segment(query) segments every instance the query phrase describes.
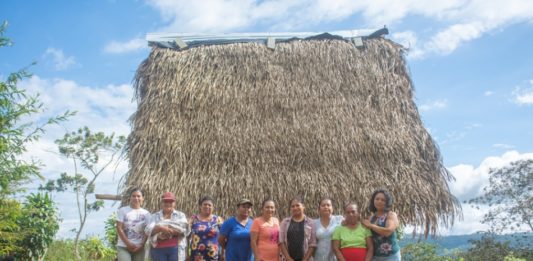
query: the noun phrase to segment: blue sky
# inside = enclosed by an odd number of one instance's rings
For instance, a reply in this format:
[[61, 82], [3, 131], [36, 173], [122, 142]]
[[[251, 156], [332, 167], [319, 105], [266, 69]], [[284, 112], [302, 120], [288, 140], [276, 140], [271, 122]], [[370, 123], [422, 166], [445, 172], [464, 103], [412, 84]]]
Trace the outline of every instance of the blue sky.
[[[13, 46], [0, 49], [0, 78], [35, 61], [37, 65], [30, 68], [34, 76], [20, 84], [31, 93], [40, 93], [47, 110], [42, 117], [57, 114], [67, 109], [78, 111], [78, 115], [62, 126], [51, 128], [41, 141], [32, 145], [27, 156], [40, 159], [46, 164], [42, 172], [51, 179], [69, 167], [69, 163], [58, 157], [53, 142], [65, 132], [86, 125], [96, 130], [125, 134], [129, 132], [128, 118], [135, 110], [131, 82], [138, 65], [150, 52], [143, 37], [150, 32], [193, 32], [197, 33], [309, 31], [318, 32], [366, 28], [379, 28], [386, 24], [391, 33], [388, 37], [409, 47], [408, 61], [415, 89], [416, 101], [424, 123], [440, 147], [445, 165], [452, 171], [457, 180], [450, 184], [453, 193], [462, 200], [478, 195], [486, 183], [489, 168], [504, 166], [514, 160], [533, 157], [533, 2], [526, 0], [492, 1], [474, 1], [456, 0], [433, 2], [419, 0], [399, 1], [367, 1], [333, 0], [313, 1], [305, 0], [283, 1], [230, 0], [180, 1], [151, 0], [141, 1], [26, 1], [4, 0], [0, 6], [0, 20], [7, 20], [9, 24], [6, 35], [14, 41]], [[486, 228], [478, 222], [483, 212], [464, 206], [465, 219], [442, 234], [463, 234]], [[58, 199], [64, 220], [60, 235], [64, 237], [73, 236], [68, 230], [76, 223], [70, 195], [54, 195]], [[126, 164], [121, 164], [116, 173], [108, 173], [100, 182], [97, 191], [103, 193], [114, 193], [121, 174], [128, 169]], [[99, 233], [103, 230], [102, 217], [109, 215], [117, 207], [108, 203], [103, 211], [91, 218], [86, 233]]]

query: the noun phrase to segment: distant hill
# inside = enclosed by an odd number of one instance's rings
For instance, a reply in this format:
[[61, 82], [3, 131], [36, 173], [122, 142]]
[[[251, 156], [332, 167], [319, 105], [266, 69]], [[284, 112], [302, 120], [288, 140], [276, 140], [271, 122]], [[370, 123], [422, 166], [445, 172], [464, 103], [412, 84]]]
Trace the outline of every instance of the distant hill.
[[[443, 252], [445, 250], [458, 249], [465, 250], [470, 247], [469, 240], [478, 240], [482, 238], [483, 233], [476, 233], [467, 235], [462, 235], [442, 236], [433, 238], [423, 239], [423, 236], [415, 236], [414, 238], [410, 235], [404, 235], [404, 238], [400, 241], [400, 245], [403, 247], [408, 244], [412, 243], [425, 242], [435, 244], [439, 246], [439, 252]], [[528, 244], [530, 249], [533, 249], [533, 233], [513, 233], [515, 234], [499, 235], [496, 236], [497, 240], [502, 242], [506, 241], [510, 241], [512, 246], [517, 244], [518, 241]]]

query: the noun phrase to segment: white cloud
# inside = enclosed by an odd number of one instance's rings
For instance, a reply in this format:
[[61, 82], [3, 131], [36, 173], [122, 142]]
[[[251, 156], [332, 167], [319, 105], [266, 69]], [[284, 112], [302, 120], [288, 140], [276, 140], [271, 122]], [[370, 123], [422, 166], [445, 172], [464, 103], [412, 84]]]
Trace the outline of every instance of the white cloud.
[[533, 105], [533, 84], [531, 80], [530, 82], [530, 86], [531, 87], [527, 88], [516, 87], [512, 93], [513, 97], [513, 102], [519, 105]]
[[335, 21], [342, 21], [355, 15], [362, 17], [364, 21], [363, 27], [377, 28], [384, 25], [393, 26], [402, 22], [407, 16], [420, 16], [437, 22], [440, 27], [434, 28], [426, 28], [432, 35], [426, 39], [414, 41], [414, 35], [409, 35], [404, 32], [398, 33], [392, 37], [411, 44], [410, 57], [422, 58], [430, 54], [446, 55], [452, 52], [464, 43], [481, 37], [487, 33], [493, 32], [514, 23], [529, 22], [533, 20], [533, 6], [529, 0], [511, 0], [507, 1], [493, 0], [472, 0], [429, 1], [417, 0], [395, 1], [390, 0], [378, 1], [320, 0], [294, 0], [290, 1], [272, 0], [221, 0], [191, 1], [145, 0], [158, 11], [169, 24], [158, 31], [177, 32], [223, 32], [247, 29], [257, 25], [264, 25], [270, 30], [298, 30], [311, 28], [315, 25]]
[[440, 231], [441, 234], [446, 235], [459, 235], [470, 234], [482, 231], [488, 231], [490, 227], [487, 225], [480, 223], [480, 220], [482, 220], [484, 214], [488, 213], [488, 207], [482, 206], [478, 207], [474, 207], [467, 204], [462, 205], [463, 216], [463, 220], [455, 220], [453, 227], [446, 229], [442, 228]]
[[[451, 192], [462, 202], [473, 198], [482, 194], [483, 188], [489, 184], [489, 170], [496, 168], [501, 168], [509, 165], [514, 161], [526, 159], [533, 159], [533, 153], [520, 153], [516, 151], [509, 151], [500, 156], [493, 156], [485, 158], [478, 167], [470, 165], [462, 164], [447, 168], [456, 179], [449, 184]], [[447, 234], [468, 234], [480, 231], [485, 231], [489, 228], [480, 222], [484, 214], [488, 212], [488, 207], [481, 205], [476, 208], [468, 204], [462, 204], [464, 218], [455, 222], [453, 228], [446, 230], [442, 229], [440, 233]]]
[[132, 52], [144, 49], [149, 49], [145, 40], [140, 38], [135, 38], [126, 42], [122, 42], [114, 41], [111, 42], [105, 46], [104, 51], [108, 53], [116, 53], [116, 54]]
[[59, 71], [66, 70], [77, 64], [74, 56], [69, 56], [67, 57], [63, 52], [63, 50], [54, 48], [48, 48], [45, 52], [43, 56], [43, 60], [44, 59], [46, 63], [48, 63], [52, 65], [54, 69]]
[[402, 31], [404, 32], [392, 33], [391, 38], [405, 47], [410, 49], [416, 46], [417, 44], [417, 40], [418, 40], [415, 32], [411, 31]]
[[419, 108], [422, 111], [429, 111], [434, 110], [443, 109], [447, 107], [447, 100], [445, 99], [438, 99], [440, 100], [430, 101], [429, 101], [421, 105]]
[[136, 106], [133, 100], [133, 90], [130, 84], [114, 85], [110, 85], [99, 87], [83, 86], [73, 81], [64, 79], [43, 79], [37, 76], [34, 76], [29, 79], [20, 83], [20, 87], [26, 89], [31, 94], [39, 93], [42, 102], [47, 110], [45, 114], [38, 115], [42, 118], [35, 120], [42, 120], [53, 115], [57, 115], [67, 110], [76, 111], [79, 113], [65, 125], [68, 126], [76, 126], [80, 127], [86, 125], [98, 131], [114, 131], [122, 134], [129, 133], [129, 127], [126, 121], [130, 115], [134, 112]]
[[471, 130], [482, 127], [484, 125], [477, 123], [473, 123], [462, 127], [464, 128], [458, 131], [457, 130], [451, 131], [446, 133], [445, 138], [441, 140], [436, 138], [436, 140], [440, 140], [439, 143], [441, 145], [459, 141], [466, 137]]
[[462, 164], [448, 168], [454, 176], [456, 180], [450, 183], [450, 188], [452, 193], [461, 200], [467, 200], [475, 197], [481, 195], [482, 189], [488, 184], [489, 170], [493, 168], [501, 168], [507, 166], [512, 162], [524, 159], [533, 159], [533, 153], [525, 153], [521, 154], [516, 151], [509, 151], [500, 156], [493, 156], [485, 158], [479, 166], [475, 167], [471, 165]]
[[483, 94], [486, 96], [491, 96], [495, 93], [491, 91], [487, 91]]
[[[118, 135], [128, 135], [131, 130], [127, 121], [137, 107], [133, 101], [133, 89], [129, 84], [115, 85], [109, 85], [100, 87], [84, 86], [73, 81], [62, 79], [44, 79], [34, 76], [19, 83], [19, 87], [27, 90], [29, 94], [40, 93], [40, 99], [47, 111], [36, 118], [28, 121], [41, 122], [52, 116], [60, 114], [67, 110], [79, 112], [68, 121], [58, 125], [50, 126], [40, 140], [28, 146], [28, 153], [23, 157], [37, 159], [46, 164], [41, 173], [48, 179], [54, 179], [59, 177], [60, 173], [67, 172], [72, 173], [73, 166], [70, 161], [59, 156], [58, 150], [54, 140], [60, 138], [68, 131], [74, 131], [80, 127], [87, 126], [94, 131], [102, 131], [108, 134], [114, 132]], [[61, 212], [61, 217], [64, 219], [58, 237], [72, 237], [71, 229], [77, 226], [77, 216], [75, 198], [72, 193], [54, 193], [53, 196]], [[96, 184], [96, 192], [114, 194], [117, 190], [121, 176], [128, 170], [127, 162], [122, 161], [118, 166], [114, 166], [101, 175]], [[112, 202], [106, 202], [105, 209], [96, 213], [90, 214], [88, 223], [84, 230], [84, 234], [103, 233], [103, 220], [109, 216], [117, 206], [111, 206]], [[39, 186], [38, 182], [29, 186], [35, 190]], [[109, 155], [103, 155], [102, 160], [109, 159]]]
[[508, 150], [510, 149], [514, 149], [515, 147], [515, 146], [507, 144], [500, 143], [496, 143], [496, 144], [491, 145], [495, 148]]
[[440, 54], [448, 54], [458, 48], [458, 46], [467, 41], [478, 38], [487, 30], [484, 23], [475, 21], [477, 22], [466, 23], [464, 24], [455, 24], [438, 33], [431, 38], [429, 42], [425, 43], [422, 52], [432, 52]]
[[466, 130], [470, 130], [482, 127], [483, 125], [479, 123], [471, 123], [473, 124], [466, 125], [465, 128]]

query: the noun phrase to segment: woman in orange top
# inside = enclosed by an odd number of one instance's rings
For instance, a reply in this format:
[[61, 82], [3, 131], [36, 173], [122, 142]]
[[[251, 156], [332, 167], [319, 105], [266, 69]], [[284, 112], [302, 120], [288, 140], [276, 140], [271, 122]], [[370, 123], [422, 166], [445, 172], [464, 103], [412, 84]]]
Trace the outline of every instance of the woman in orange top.
[[256, 261], [279, 261], [279, 255], [278, 241], [279, 237], [279, 220], [274, 216], [275, 212], [275, 204], [273, 200], [268, 199], [262, 202], [261, 216], [255, 219], [252, 225], [250, 234], [251, 236], [251, 245]]

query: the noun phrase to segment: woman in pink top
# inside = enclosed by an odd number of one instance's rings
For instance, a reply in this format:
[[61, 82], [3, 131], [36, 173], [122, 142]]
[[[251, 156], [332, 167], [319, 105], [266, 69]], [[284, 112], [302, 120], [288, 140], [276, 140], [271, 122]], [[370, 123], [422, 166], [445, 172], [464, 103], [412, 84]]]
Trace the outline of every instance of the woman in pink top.
[[252, 225], [250, 234], [251, 236], [251, 245], [256, 261], [279, 261], [279, 255], [278, 241], [279, 235], [279, 220], [274, 216], [275, 212], [275, 204], [273, 200], [268, 199], [262, 202], [261, 216], [255, 219]]

